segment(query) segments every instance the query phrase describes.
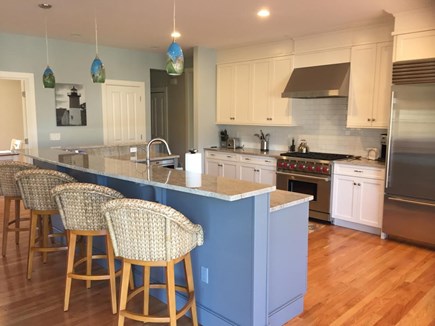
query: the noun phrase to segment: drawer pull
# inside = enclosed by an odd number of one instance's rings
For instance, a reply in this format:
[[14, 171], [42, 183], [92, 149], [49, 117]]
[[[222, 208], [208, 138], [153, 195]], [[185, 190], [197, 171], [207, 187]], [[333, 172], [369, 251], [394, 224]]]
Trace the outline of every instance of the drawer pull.
[[363, 173], [363, 171], [361, 170], [354, 170], [354, 172], [359, 173]]

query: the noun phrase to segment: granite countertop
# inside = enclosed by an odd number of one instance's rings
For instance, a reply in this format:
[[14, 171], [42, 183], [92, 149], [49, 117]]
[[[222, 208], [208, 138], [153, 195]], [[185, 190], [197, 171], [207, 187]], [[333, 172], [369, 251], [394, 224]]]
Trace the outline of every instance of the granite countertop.
[[10, 156], [17, 155], [19, 154], [15, 152], [10, 150], [1, 150], [0, 152], [0, 156]]
[[270, 150], [266, 152], [261, 151], [260, 149], [252, 148], [231, 149], [227, 148], [204, 148], [204, 150], [215, 151], [223, 152], [228, 153], [240, 154], [249, 155], [253, 155], [265, 157], [269, 157], [276, 158], [280, 157], [280, 154], [284, 152], [283, 150], [279, 151]]
[[377, 168], [381, 168], [381, 169], [385, 168], [385, 163], [384, 161], [370, 160], [366, 158], [362, 158], [357, 159], [353, 159], [341, 160], [334, 161], [334, 164], [338, 164], [355, 165], [371, 167]]
[[59, 149], [40, 148], [38, 149], [24, 149], [19, 152], [25, 156], [45, 162], [75, 169], [82, 171], [106, 176], [148, 185], [215, 198], [228, 201], [234, 201], [245, 198], [273, 192], [277, 187], [267, 185], [232, 179], [221, 177], [217, 177], [179, 170], [175, 170], [153, 165], [149, 166], [145, 164], [117, 158], [88, 154], [67, 152]]
[[281, 190], [276, 190], [271, 193], [270, 200], [270, 212], [276, 211], [284, 208], [289, 207], [296, 205], [313, 200], [315, 198], [311, 195], [298, 193]]

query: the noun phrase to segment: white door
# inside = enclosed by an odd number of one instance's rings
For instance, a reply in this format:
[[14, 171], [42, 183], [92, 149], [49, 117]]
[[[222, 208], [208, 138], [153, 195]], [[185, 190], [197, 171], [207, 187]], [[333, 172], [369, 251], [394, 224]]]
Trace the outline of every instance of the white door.
[[167, 88], [160, 88], [158, 89], [152, 89], [151, 94], [151, 138], [155, 138], [159, 137], [169, 141], [168, 136], [168, 107], [167, 92]]
[[[21, 120], [20, 136], [14, 136], [14, 138], [22, 138], [25, 142], [26, 146], [32, 148], [36, 148], [38, 145], [37, 129], [36, 114], [35, 89], [34, 80], [34, 75], [30, 73], [10, 72], [0, 71], [0, 81], [5, 82], [20, 82], [20, 92], [14, 95], [14, 101], [20, 104], [19, 112], [15, 112], [7, 108], [2, 108], [1, 109], [1, 117], [3, 117], [7, 114], [8, 119], [14, 119]], [[10, 149], [11, 136], [10, 134], [6, 135], [2, 133], [5, 129], [1, 128], [0, 133], [0, 137], [5, 140], [5, 146], [2, 142], [1, 149]], [[4, 113], [4, 109], [8, 112]], [[8, 94], [9, 97], [12, 94]]]
[[146, 135], [145, 100], [145, 88], [144, 83], [136, 82], [109, 80], [102, 86], [103, 98], [103, 116], [104, 136], [105, 144], [110, 145], [124, 143], [145, 141]]

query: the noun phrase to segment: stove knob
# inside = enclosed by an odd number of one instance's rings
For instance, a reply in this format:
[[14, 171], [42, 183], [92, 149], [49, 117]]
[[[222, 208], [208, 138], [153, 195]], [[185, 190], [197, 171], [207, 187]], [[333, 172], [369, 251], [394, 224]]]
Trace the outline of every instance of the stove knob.
[[313, 165], [309, 165], [308, 164], [307, 169], [309, 172], [313, 172], [314, 170], [314, 166]]
[[290, 169], [295, 169], [296, 168], [296, 164], [295, 163], [291, 163], [290, 165]]
[[322, 166], [320, 165], [316, 165], [315, 170], [316, 172], [321, 173], [322, 173]]
[[324, 174], [328, 174], [330, 170], [329, 167], [330, 166], [323, 166], [322, 171]]
[[299, 170], [304, 170], [305, 169], [305, 165], [303, 164], [299, 164], [298, 167]]
[[284, 168], [286, 164], [285, 162], [279, 162], [278, 164], [279, 168]]

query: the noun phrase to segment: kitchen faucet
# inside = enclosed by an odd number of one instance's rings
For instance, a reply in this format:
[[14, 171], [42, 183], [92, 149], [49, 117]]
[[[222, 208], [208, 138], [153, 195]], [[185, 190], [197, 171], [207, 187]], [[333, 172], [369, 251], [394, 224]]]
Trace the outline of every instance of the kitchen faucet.
[[150, 163], [150, 146], [155, 142], [159, 141], [164, 143], [166, 147], [168, 154], [168, 155], [172, 155], [168, 144], [167, 141], [162, 138], [154, 138], [149, 141], [146, 148], [146, 163], [149, 167]]

